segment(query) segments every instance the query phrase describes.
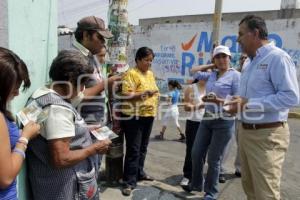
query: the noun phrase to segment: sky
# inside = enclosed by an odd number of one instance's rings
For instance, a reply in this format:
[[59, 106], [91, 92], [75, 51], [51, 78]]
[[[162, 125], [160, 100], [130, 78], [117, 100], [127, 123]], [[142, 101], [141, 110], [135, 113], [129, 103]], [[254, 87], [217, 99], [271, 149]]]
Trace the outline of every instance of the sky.
[[[128, 14], [129, 24], [138, 25], [138, 19], [172, 16], [189, 15], [206, 14], [213, 13], [215, 1], [213, 0], [128, 0]], [[108, 19], [107, 16], [109, 0], [86, 0], [82, 1], [76, 0], [58, 0], [58, 25], [65, 25], [71, 28], [75, 27], [78, 20], [83, 17], [91, 15], [94, 15], [101, 18], [105, 21], [107, 26]], [[280, 8], [281, 0], [223, 0], [222, 13], [235, 12], [258, 11], [267, 10], [279, 10]]]

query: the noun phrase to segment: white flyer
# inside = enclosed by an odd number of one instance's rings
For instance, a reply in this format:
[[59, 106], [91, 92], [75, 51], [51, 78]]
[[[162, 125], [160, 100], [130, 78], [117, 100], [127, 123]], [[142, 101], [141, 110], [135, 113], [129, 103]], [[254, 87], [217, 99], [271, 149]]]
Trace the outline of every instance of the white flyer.
[[98, 140], [102, 140], [109, 139], [111, 140], [118, 137], [118, 135], [111, 130], [111, 129], [106, 126], [104, 126], [102, 127], [91, 131], [91, 132]]
[[32, 101], [31, 103], [27, 105], [27, 106], [17, 113], [17, 117], [21, 123], [25, 126], [29, 121], [34, 121], [32, 122], [40, 123], [47, 119], [48, 115], [48, 109], [44, 110], [38, 105], [36, 101]]
[[[231, 101], [233, 97], [231, 95], [227, 95], [225, 99], [224, 104], [226, 104]], [[225, 105], [224, 107], [223, 105], [223, 110], [226, 111], [228, 111], [230, 109], [230, 105]]]

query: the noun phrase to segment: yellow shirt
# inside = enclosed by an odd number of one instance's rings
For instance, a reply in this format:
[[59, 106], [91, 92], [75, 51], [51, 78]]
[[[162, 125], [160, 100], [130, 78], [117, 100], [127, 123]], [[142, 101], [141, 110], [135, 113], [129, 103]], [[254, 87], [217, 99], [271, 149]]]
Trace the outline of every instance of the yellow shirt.
[[[142, 73], [138, 68], [134, 67], [127, 71], [123, 78], [122, 83], [122, 93], [141, 92], [143, 92], [147, 90], [158, 91], [158, 88], [156, 84], [155, 79], [153, 72], [149, 70], [145, 73]], [[152, 97], [147, 97], [146, 99], [142, 100], [126, 100], [126, 99], [123, 101], [122, 112], [127, 115], [141, 116], [146, 117], [151, 116], [155, 116], [157, 112], [158, 103], [158, 99], [159, 93], [155, 93]]]

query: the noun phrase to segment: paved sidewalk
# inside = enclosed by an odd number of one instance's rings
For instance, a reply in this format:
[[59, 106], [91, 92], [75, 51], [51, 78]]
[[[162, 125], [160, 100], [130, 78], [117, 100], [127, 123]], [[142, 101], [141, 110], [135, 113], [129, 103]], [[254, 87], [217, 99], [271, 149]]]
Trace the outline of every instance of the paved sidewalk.
[[[170, 124], [166, 132], [166, 140], [160, 141], [153, 139], [154, 135], [158, 134], [161, 128], [160, 120], [155, 122], [152, 132], [145, 165], [145, 171], [150, 175], [156, 179], [156, 181], [150, 182], [142, 181], [129, 197], [124, 197], [121, 193], [120, 188], [107, 187], [104, 185], [101, 186], [101, 200], [127, 200], [131, 199], [138, 200], [170, 200], [185, 199], [200, 200], [204, 193], [196, 193], [190, 194], [183, 191], [179, 185], [179, 183], [182, 177], [182, 170], [185, 152], [185, 144], [175, 140], [180, 137], [174, 124]], [[289, 123], [291, 132], [291, 140], [283, 170], [282, 185], [282, 200], [300, 200], [300, 152], [300, 121], [296, 119], [289, 119]], [[228, 171], [227, 177], [228, 179], [225, 184], [219, 184], [219, 188], [220, 192], [218, 200], [244, 200], [246, 199], [242, 188], [240, 178], [233, 176], [234, 170], [233, 166], [236, 149], [235, 143], [233, 142], [228, 161], [225, 165]], [[185, 124], [184, 120], [180, 122], [184, 131]]]
[[[123, 196], [121, 193], [121, 187], [115, 188], [105, 188], [103, 187], [101, 195], [101, 200], [105, 200], [122, 199], [127, 200], [131, 199], [138, 200], [154, 199], [165, 200], [172, 200], [183, 199], [186, 197], [180, 193], [183, 192], [177, 188], [161, 182], [157, 181], [153, 181], [151, 182], [143, 182], [139, 183], [136, 189], [132, 192], [131, 196], [127, 197]], [[196, 198], [195, 194], [193, 196]], [[200, 196], [197, 197], [200, 198]]]

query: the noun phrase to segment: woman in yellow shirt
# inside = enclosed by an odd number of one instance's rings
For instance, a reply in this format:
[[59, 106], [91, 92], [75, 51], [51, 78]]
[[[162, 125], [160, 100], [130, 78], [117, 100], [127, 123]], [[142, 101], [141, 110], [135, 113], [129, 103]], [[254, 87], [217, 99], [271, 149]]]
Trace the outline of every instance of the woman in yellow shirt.
[[143, 168], [150, 136], [155, 115], [157, 114], [158, 98], [159, 94], [154, 75], [150, 69], [154, 56], [153, 50], [147, 47], [142, 47], [138, 49], [135, 59], [136, 66], [128, 71], [124, 76], [122, 82], [122, 93], [124, 100], [122, 104], [122, 126], [124, 131], [126, 142], [126, 150], [123, 179], [124, 185], [122, 191], [123, 195], [129, 196], [131, 192], [136, 186], [137, 181], [142, 180], [153, 180], [144, 172]]

